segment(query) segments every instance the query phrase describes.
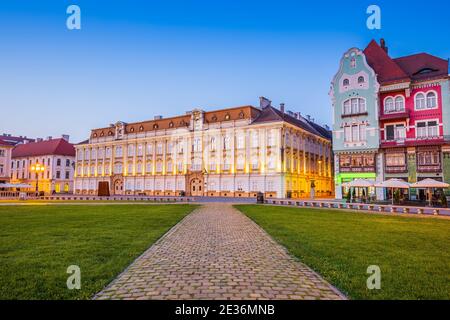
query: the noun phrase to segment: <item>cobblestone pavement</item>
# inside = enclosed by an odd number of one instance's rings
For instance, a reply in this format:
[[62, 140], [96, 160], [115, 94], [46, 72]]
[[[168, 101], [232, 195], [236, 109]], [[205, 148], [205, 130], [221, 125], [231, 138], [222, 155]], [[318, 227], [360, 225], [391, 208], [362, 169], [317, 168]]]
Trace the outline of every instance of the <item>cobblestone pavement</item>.
[[270, 236], [252, 221], [229, 204], [208, 203], [189, 215], [144, 253], [108, 286], [93, 298], [98, 299], [253, 299], [344, 299], [346, 298], [310, 269], [290, 256], [284, 248], [273, 241]]

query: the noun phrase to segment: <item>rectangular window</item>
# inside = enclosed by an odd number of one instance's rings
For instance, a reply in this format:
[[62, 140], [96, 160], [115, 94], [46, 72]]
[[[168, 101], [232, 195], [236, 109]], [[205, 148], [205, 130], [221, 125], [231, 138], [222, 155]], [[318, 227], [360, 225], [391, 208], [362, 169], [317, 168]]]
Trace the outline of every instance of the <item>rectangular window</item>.
[[359, 132], [358, 132], [359, 130], [357, 125], [353, 125], [352, 128], [352, 141], [354, 142], [359, 141]]
[[66, 180], [70, 179], [70, 173], [71, 172], [67, 171], [65, 173], [65, 178]]
[[387, 153], [386, 156], [386, 165], [389, 166], [405, 166], [406, 164], [405, 153]]
[[351, 104], [350, 100], [348, 100], [344, 102], [344, 114], [346, 115], [351, 114]]
[[360, 142], [361, 141], [366, 141], [366, 125], [360, 125], [359, 128], [360, 133], [359, 131]]
[[395, 133], [394, 126], [392, 125], [388, 125], [390, 126], [386, 126], [385, 137], [386, 135], [386, 140], [394, 140], [395, 138]]
[[244, 136], [241, 135], [237, 137], [237, 149], [243, 149], [244, 147]]
[[427, 122], [418, 122], [416, 125], [416, 137], [419, 138], [434, 138], [439, 136], [439, 127], [437, 121], [429, 121]]
[[437, 137], [438, 135], [438, 126], [436, 121], [430, 121], [432, 122], [428, 122], [428, 137]]
[[350, 142], [352, 141], [351, 136], [351, 128], [350, 126], [346, 126], [345, 128], [344, 126], [344, 136], [345, 142]]
[[163, 152], [162, 144], [160, 143], [157, 144], [156, 153], [158, 154], [162, 154]]
[[61, 176], [60, 172], [61, 171], [56, 171], [56, 179], [60, 179], [60, 174]]

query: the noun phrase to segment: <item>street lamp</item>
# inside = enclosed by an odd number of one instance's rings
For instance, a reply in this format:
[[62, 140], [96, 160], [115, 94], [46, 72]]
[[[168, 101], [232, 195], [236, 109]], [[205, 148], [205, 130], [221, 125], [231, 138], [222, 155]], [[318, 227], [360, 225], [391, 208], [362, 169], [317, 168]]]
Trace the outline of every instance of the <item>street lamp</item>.
[[38, 192], [38, 185], [39, 177], [39, 173], [45, 171], [45, 166], [38, 163], [37, 163], [31, 167], [31, 171], [36, 173], [36, 192]]

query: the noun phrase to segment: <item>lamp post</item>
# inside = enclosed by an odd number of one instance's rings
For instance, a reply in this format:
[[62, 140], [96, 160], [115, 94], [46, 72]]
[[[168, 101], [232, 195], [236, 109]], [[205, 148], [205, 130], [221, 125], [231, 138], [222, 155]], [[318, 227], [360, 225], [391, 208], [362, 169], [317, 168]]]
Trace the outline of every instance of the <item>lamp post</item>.
[[45, 166], [38, 163], [37, 163], [31, 167], [31, 171], [36, 173], [36, 193], [38, 193], [39, 192], [38, 187], [39, 177], [39, 173], [45, 171]]

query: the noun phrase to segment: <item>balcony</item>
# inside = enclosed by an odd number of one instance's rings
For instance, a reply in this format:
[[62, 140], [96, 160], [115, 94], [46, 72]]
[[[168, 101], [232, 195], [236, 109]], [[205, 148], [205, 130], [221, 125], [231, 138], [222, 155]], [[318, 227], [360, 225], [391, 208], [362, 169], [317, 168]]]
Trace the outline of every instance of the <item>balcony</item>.
[[406, 144], [406, 139], [397, 139], [393, 140], [382, 140], [381, 143], [381, 147], [388, 147], [405, 146]]
[[398, 111], [386, 112], [380, 115], [380, 120], [395, 120], [406, 119], [410, 117], [410, 110], [408, 109], [406, 109], [402, 111]]
[[423, 137], [411, 138], [392, 140], [382, 140], [381, 143], [381, 147], [383, 148], [396, 147], [418, 146], [435, 145], [442, 145], [444, 142], [444, 137], [442, 136], [435, 136], [433, 137]]
[[351, 113], [344, 113], [340, 116], [343, 118], [356, 117], [363, 116], [367, 116], [368, 114], [368, 113], [366, 110], [365, 112]]

